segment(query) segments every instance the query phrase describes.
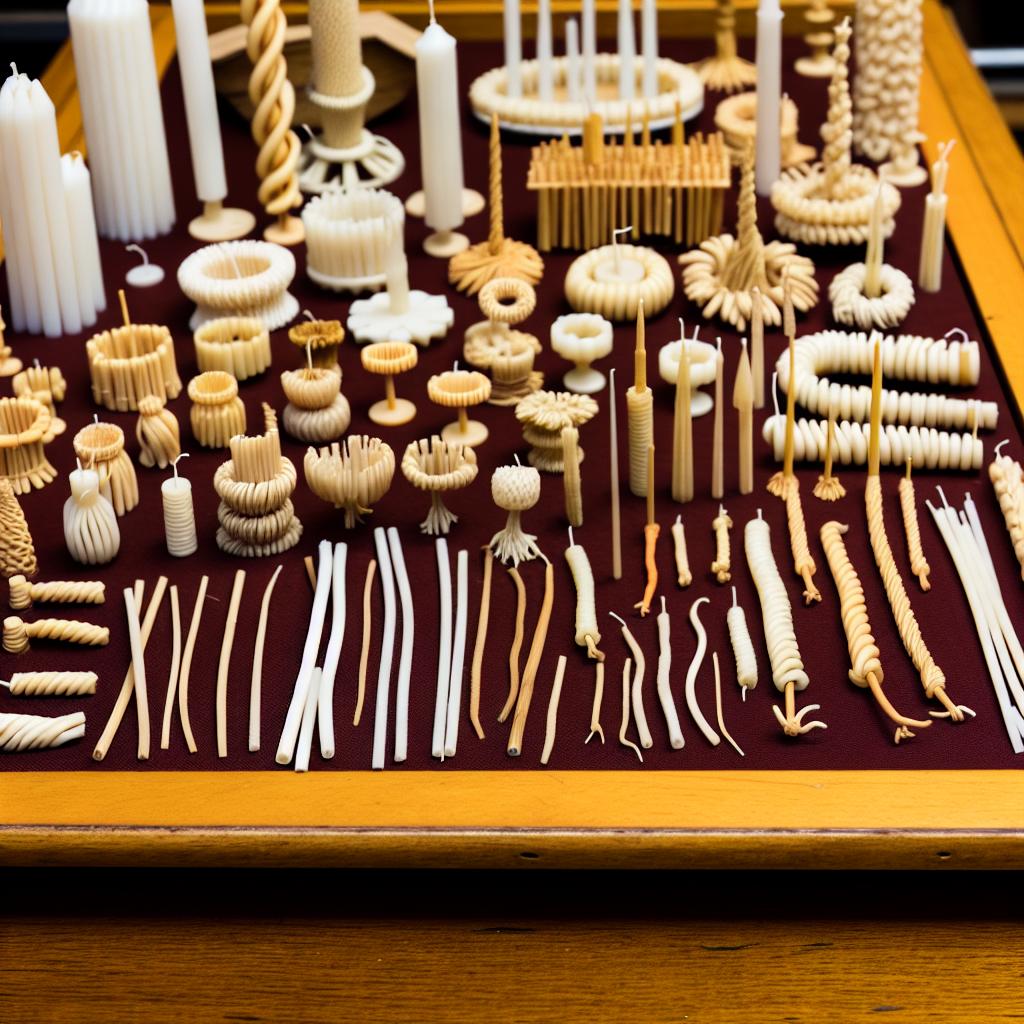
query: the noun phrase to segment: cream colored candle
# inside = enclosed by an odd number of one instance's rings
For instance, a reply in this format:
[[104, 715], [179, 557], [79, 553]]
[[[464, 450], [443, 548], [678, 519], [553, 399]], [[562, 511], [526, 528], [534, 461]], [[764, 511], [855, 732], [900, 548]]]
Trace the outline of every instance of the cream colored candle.
[[672, 498], [678, 502], [687, 502], [693, 499], [693, 462], [690, 363], [687, 347], [684, 342], [681, 351], [676, 386], [673, 433]]
[[568, 425], [561, 432], [564, 465], [563, 478], [566, 518], [572, 527], [581, 527], [583, 522], [583, 507], [580, 472], [578, 436], [578, 429]]
[[681, 516], [677, 515], [676, 519], [671, 528], [671, 532], [674, 543], [674, 556], [677, 573], [677, 583], [682, 588], [688, 587], [692, 581], [692, 575], [689, 565], [684, 526], [681, 520]]
[[932, 187], [925, 200], [925, 211], [918, 271], [918, 285], [924, 291], [931, 293], [938, 292], [941, 286], [944, 242], [944, 233], [948, 200], [945, 190], [949, 167], [948, 159], [954, 140], [939, 147], [939, 158], [931, 165]]
[[743, 495], [753, 492], [753, 428], [754, 386], [745, 338], [741, 340], [742, 350], [734, 382], [732, 401], [738, 417], [738, 442], [739, 492]]
[[169, 554], [176, 557], [185, 557], [194, 553], [198, 546], [191, 482], [187, 479], [178, 475], [177, 458], [173, 464], [173, 476], [163, 481], [161, 489], [166, 542]]
[[713, 434], [712, 453], [711, 496], [715, 499], [721, 499], [724, 494], [724, 473], [723, 466], [724, 462], [723, 441], [723, 386], [724, 364], [721, 339], [720, 336], [717, 340], [716, 373], [715, 377]]
[[750, 368], [753, 386], [753, 408], [760, 409], [765, 406], [765, 377], [763, 309], [761, 303], [761, 292], [756, 286], [752, 291], [752, 303], [750, 349]]
[[[637, 315], [634, 360], [634, 383], [627, 391], [627, 422], [629, 453], [629, 484], [631, 493], [641, 498], [647, 495], [647, 452], [653, 436], [653, 393], [647, 384], [644, 307], [641, 300]], [[687, 401], [690, 394], [687, 380]]]
[[865, 297], [873, 300], [881, 295], [881, 276], [884, 244], [882, 227], [884, 214], [883, 205], [883, 192], [880, 184], [876, 192], [869, 219], [869, 230], [865, 260], [865, 272], [863, 290]]
[[618, 440], [616, 399], [617, 395], [616, 384], [616, 371], [613, 367], [610, 372], [609, 399], [610, 467], [609, 477], [610, 491], [610, 513], [612, 548], [613, 577], [616, 581], [622, 577], [621, 537], [620, 494], [618, 455]]

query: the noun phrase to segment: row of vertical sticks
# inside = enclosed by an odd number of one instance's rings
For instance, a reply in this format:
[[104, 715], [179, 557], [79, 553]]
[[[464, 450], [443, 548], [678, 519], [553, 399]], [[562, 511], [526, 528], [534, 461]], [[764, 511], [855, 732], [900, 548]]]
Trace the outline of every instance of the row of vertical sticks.
[[542, 251], [563, 248], [587, 250], [609, 242], [617, 224], [631, 223], [633, 240], [652, 235], [671, 237], [675, 243], [692, 246], [721, 231], [725, 192], [730, 184], [730, 163], [722, 134], [714, 133], [705, 138], [702, 132], [685, 141], [681, 120], [674, 125], [671, 142], [652, 141], [647, 118], [643, 121], [640, 142], [636, 144], [631, 126], [627, 129], [622, 146], [604, 141], [601, 117], [592, 113], [585, 122], [582, 146], [572, 146], [567, 137], [542, 143], [533, 149], [526, 187], [538, 195], [538, 248]]

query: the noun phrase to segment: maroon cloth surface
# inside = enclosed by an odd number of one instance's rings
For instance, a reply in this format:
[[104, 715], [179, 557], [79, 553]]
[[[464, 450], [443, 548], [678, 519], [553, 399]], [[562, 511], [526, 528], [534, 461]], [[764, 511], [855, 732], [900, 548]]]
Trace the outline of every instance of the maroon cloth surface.
[[[947, 674], [950, 696], [978, 713], [960, 726], [941, 720], [895, 748], [892, 725], [867, 693], [852, 685], [837, 596], [817, 534], [822, 523], [834, 518], [850, 524], [847, 546], [863, 583], [873, 631], [882, 653], [886, 692], [899, 711], [916, 718], [933, 709], [901, 644], [868, 546], [861, 469], [838, 468], [848, 497], [833, 505], [810, 495], [819, 468], [799, 468], [803, 502], [823, 602], [805, 609], [791, 561], [783, 504], [763, 489], [775, 467], [760, 432], [765, 413], [756, 415], [756, 491], [738, 498], [735, 417], [729, 400], [739, 347], [737, 333], [717, 322], [701, 322], [701, 338], [721, 336], [725, 355], [726, 505], [732, 518], [733, 579], [759, 655], [759, 686], [741, 703], [725, 618], [731, 595], [708, 571], [715, 552], [711, 523], [718, 505], [708, 497], [712, 416], [694, 421], [697, 500], [683, 507], [669, 500], [673, 390], [657, 377], [658, 347], [677, 336], [679, 314], [691, 328], [699, 313], [678, 291], [668, 310], [647, 322], [649, 378], [655, 388], [660, 586], [672, 618], [672, 688], [687, 743], [682, 751], [672, 751], [654, 686], [658, 652], [655, 616], [641, 619], [631, 608], [643, 593], [643, 502], [622, 489], [623, 579], [611, 580], [608, 466], [608, 390], [599, 394], [600, 413], [581, 430], [584, 526], [575, 533], [593, 563], [606, 669], [602, 720], [607, 742], [584, 744], [589, 727], [595, 667], [573, 643], [574, 587], [562, 553], [567, 545], [561, 476], [544, 475], [541, 502], [523, 518], [556, 568], [554, 610], [520, 758], [506, 757], [509, 726], [495, 722], [508, 690], [507, 654], [513, 632], [514, 588], [500, 564], [495, 567], [481, 706], [486, 739], [477, 740], [468, 720], [469, 672], [482, 577], [482, 547], [505, 522], [488, 491], [492, 469], [526, 453], [512, 410], [484, 406], [473, 413], [490, 428], [476, 482], [447, 501], [460, 518], [449, 537], [453, 575], [457, 549], [470, 550], [469, 629], [458, 754], [441, 765], [430, 756], [438, 635], [434, 541], [417, 530], [430, 502], [397, 471], [391, 488], [362, 526], [346, 532], [340, 513], [312, 495], [301, 476], [304, 445], [283, 439], [301, 479], [292, 500], [305, 528], [300, 546], [280, 558], [240, 561], [217, 551], [213, 471], [228, 455], [199, 449], [192, 438], [186, 394], [172, 403], [190, 458], [182, 466], [192, 483], [201, 545], [195, 557], [174, 561], [165, 551], [159, 488], [165, 472], [138, 468], [142, 504], [121, 520], [122, 546], [116, 562], [95, 572], [72, 563], [63, 544], [61, 513], [73, 460], [71, 436], [93, 416], [82, 336], [50, 340], [7, 334], [18, 357], [61, 365], [70, 385], [61, 410], [70, 430], [47, 449], [61, 479], [22, 500], [39, 554], [39, 579], [102, 578], [108, 586], [104, 607], [36, 607], [24, 616], [64, 615], [108, 624], [113, 640], [105, 650], [78, 650], [39, 643], [20, 658], [0, 654], [0, 676], [31, 669], [88, 668], [100, 673], [98, 693], [91, 698], [32, 700], [0, 693], [0, 710], [53, 714], [85, 709], [87, 738], [62, 749], [0, 758], [2, 770], [270, 770], [301, 654], [312, 597], [301, 559], [323, 538], [348, 542], [348, 622], [335, 691], [337, 756], [324, 763], [315, 737], [312, 770], [369, 769], [382, 619], [380, 584], [374, 586], [374, 631], [362, 724], [353, 729], [364, 573], [373, 554], [372, 527], [398, 526], [415, 595], [415, 651], [411, 692], [408, 769], [537, 769], [556, 657], [569, 657], [550, 769], [895, 769], [1007, 768], [1015, 766], [961, 586], [923, 501], [941, 484], [952, 502], [974, 493], [1012, 617], [1024, 610], [1019, 572], [985, 473], [915, 474], [925, 552], [932, 566], [932, 591], [922, 594], [909, 571], [893, 468], [882, 475], [889, 537], [927, 643]], [[90, 755], [117, 696], [129, 659], [122, 590], [142, 575], [149, 595], [162, 572], [179, 588], [184, 634], [202, 573], [211, 579], [190, 685], [191, 717], [199, 752], [189, 756], [175, 711], [169, 751], [158, 749], [171, 649], [170, 610], [166, 599], [146, 655], [153, 744], [149, 762], [137, 762], [134, 703], [102, 764]], [[343, 389], [353, 408], [351, 431], [382, 436], [400, 458], [407, 442], [439, 430], [453, 414], [428, 402], [424, 382], [461, 356], [463, 329], [481, 318], [476, 303], [447, 288], [445, 263], [422, 254], [423, 222], [407, 220], [411, 287], [446, 293], [456, 314], [453, 332], [421, 352], [418, 367], [398, 380], [398, 393], [417, 402], [417, 417], [404, 428], [378, 429], [365, 412], [383, 393], [382, 381], [362, 373], [357, 345], [348, 338], [342, 347]], [[771, 526], [773, 549], [795, 609], [795, 628], [811, 683], [797, 704], [819, 703], [828, 728], [791, 741], [783, 736], [769, 706], [781, 699], [771, 682], [757, 597], [743, 555], [743, 526], [761, 508]], [[168, 271], [163, 286], [127, 294], [134, 320], [169, 325], [184, 382], [197, 372], [188, 321], [193, 307], [176, 286], [176, 266], [196, 247], [185, 228], [196, 210], [178, 71], [172, 66], [162, 89], [179, 218], [172, 235], [146, 243], [150, 258]], [[984, 341], [980, 384], [970, 395], [1001, 401], [1000, 427], [985, 437], [987, 459], [994, 441], [1010, 437], [1009, 453], [1022, 452], [1017, 412], [952, 254], [947, 252], [941, 294], [919, 296], [901, 331], [938, 337], [955, 326]], [[695, 599], [707, 596], [701, 614], [710, 642], [696, 689], [705, 716], [715, 720], [711, 650], [719, 653], [726, 724], [747, 755], [705, 742], [686, 708], [682, 684], [697, 641], [686, 616]], [[647, 656], [644, 703], [654, 742], [643, 762], [618, 742], [622, 667], [627, 651], [610, 610], [625, 616]], [[547, 255], [536, 311], [523, 326], [546, 344], [536, 363], [556, 391], [569, 365], [548, 349], [548, 325], [568, 308], [561, 286], [574, 252]], [[239, 567], [248, 573], [231, 663], [227, 759], [216, 757], [214, 687], [232, 576]], [[535, 201], [524, 188], [531, 141], [510, 135], [503, 140], [506, 233], [533, 242]], [[247, 751], [250, 666], [261, 595], [277, 564], [285, 566], [272, 605], [263, 676], [262, 750]], [[246, 124], [225, 108], [222, 127], [233, 203], [256, 209], [253, 145]], [[265, 376], [241, 384], [251, 434], [261, 430], [261, 401], [284, 407], [278, 374], [300, 361], [283, 328], [273, 334], [274, 365]], [[403, 199], [419, 186], [419, 144], [415, 95], [372, 127], [401, 146], [409, 166], [392, 188]], [[916, 276], [925, 187], [905, 191], [886, 261]], [[803, 44], [787, 41], [785, 88], [799, 105], [802, 139], [813, 142], [825, 111], [827, 83], [799, 78], [790, 69]], [[834, 273], [863, 254], [850, 250], [814, 252], [822, 299], [799, 323], [801, 333], [832, 325], [826, 287]], [[614, 354], [598, 366], [618, 368], [621, 476], [626, 479], [626, 414], [621, 392], [632, 380], [633, 327], [616, 326]], [[487, 130], [465, 107], [464, 158], [467, 184], [487, 193]], [[318, 316], [346, 319], [350, 297], [320, 291], [306, 278], [301, 245], [293, 294]], [[115, 242], [102, 243], [109, 306], [98, 327], [119, 324], [116, 290], [136, 258]], [[695, 583], [686, 591], [676, 588], [670, 524], [682, 513]], [[463, 43], [459, 48], [462, 85], [501, 59], [497, 45]], [[529, 595], [524, 662], [544, 589], [540, 560], [521, 567]], [[665, 55], [688, 61], [706, 53], [711, 43], [664, 41]], [[122, 426], [134, 456], [136, 416], [99, 412]], [[771, 368], [785, 344], [779, 332], [768, 333], [765, 363]], [[474, 242], [487, 235], [486, 211], [464, 226]], [[708, 130], [719, 94], [710, 93], [698, 126]], [[395, 686], [392, 680], [387, 767], [392, 768]], [[761, 232], [773, 238], [769, 208], [761, 203]], [[735, 224], [735, 195], [726, 202], [726, 230]], [[949, 191], [956, 203], [955, 155]]]

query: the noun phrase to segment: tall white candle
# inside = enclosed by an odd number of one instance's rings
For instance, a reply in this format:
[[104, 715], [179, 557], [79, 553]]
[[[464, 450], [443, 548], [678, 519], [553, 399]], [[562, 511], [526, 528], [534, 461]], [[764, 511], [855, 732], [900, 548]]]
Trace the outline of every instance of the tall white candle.
[[433, 19], [416, 42], [415, 51], [419, 116], [421, 167], [424, 195], [426, 224], [437, 231], [450, 231], [462, 224], [464, 219], [462, 206], [463, 174], [456, 50], [456, 40]]
[[657, 25], [657, 0], [642, 0], [641, 23], [642, 55], [643, 60], [642, 81], [642, 93], [645, 98], [653, 98], [657, 93], [658, 30]]
[[578, 22], [574, 19], [567, 19], [565, 26], [566, 80], [566, 88], [568, 99], [573, 102], [579, 102], [582, 97], [582, 91], [580, 77], [580, 59]]
[[757, 12], [756, 67], [757, 71], [756, 146], [755, 187], [759, 195], [768, 195], [773, 184], [778, 180], [781, 170], [781, 47], [783, 14], [778, 0], [760, 0]]
[[394, 235], [385, 269], [386, 292], [390, 301], [389, 307], [391, 314], [403, 314], [409, 311], [409, 296], [408, 263], [404, 248], [403, 235], [399, 232]]
[[177, 44], [177, 55], [182, 85], [194, 179], [197, 197], [204, 202], [221, 201], [227, 196], [227, 188], [221, 136], [203, 0], [172, 0], [172, 6]]
[[635, 98], [635, 63], [636, 51], [633, 14], [631, 0], [618, 0], [618, 31], [617, 45], [620, 64], [619, 81], [619, 98], [629, 101]]
[[[83, 312], [83, 321], [88, 327], [96, 320], [95, 313], [106, 309], [106, 300], [91, 188], [91, 177], [82, 155], [75, 151], [61, 157], [61, 172], [70, 231], [75, 270]], [[90, 303], [93, 311], [91, 318], [86, 314], [86, 300]]]
[[92, 171], [97, 223], [102, 235], [128, 241], [166, 234], [174, 224], [175, 214], [165, 130], [159, 94], [147, 0], [70, 0], [67, 7], [84, 128]]
[[583, 95], [586, 102], [592, 105], [596, 102], [597, 95], [596, 84], [596, 13], [595, 0], [583, 0], [581, 13], [582, 27], [581, 38], [582, 60], [582, 79]]
[[85, 194], [73, 183], [69, 192], [60, 156], [54, 106], [40, 83], [14, 71], [0, 90], [0, 218], [3, 224], [12, 326], [16, 329], [55, 337], [65, 333], [76, 333], [95, 323], [97, 311], [104, 307], [98, 252], [88, 193], [88, 172], [80, 168], [85, 177]]
[[520, 7], [519, 0], [503, 0], [503, 25], [506, 80], [506, 89], [508, 96], [515, 98], [522, 96], [521, 69], [522, 51], [521, 44]]
[[537, 17], [536, 52], [538, 71], [538, 95], [541, 100], [549, 102], [553, 99], [553, 51], [551, 5], [550, 0], [538, 0]]

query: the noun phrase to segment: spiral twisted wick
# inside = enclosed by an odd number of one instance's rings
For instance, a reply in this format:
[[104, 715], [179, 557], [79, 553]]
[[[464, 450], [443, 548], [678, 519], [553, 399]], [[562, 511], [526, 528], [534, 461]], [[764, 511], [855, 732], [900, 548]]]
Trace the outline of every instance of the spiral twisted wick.
[[930, 567], [924, 555], [918, 519], [914, 484], [909, 475], [912, 460], [907, 460], [908, 475], [900, 480], [898, 491], [907, 542], [908, 554], [912, 573], [918, 578], [922, 591], [928, 591], [931, 586], [929, 579]]
[[721, 505], [718, 513], [711, 525], [716, 537], [716, 556], [711, 565], [711, 570], [715, 575], [718, 583], [723, 584], [731, 580], [731, 555], [729, 530], [733, 527], [733, 522]]
[[813, 581], [813, 577], [816, 572], [816, 564], [810, 552], [797, 477], [792, 477], [785, 488], [784, 498], [795, 573], [802, 578], [805, 586], [803, 596], [806, 604], [821, 601], [821, 594]]
[[829, 103], [826, 123], [822, 126], [824, 177], [823, 193], [827, 197], [840, 199], [842, 186], [851, 166], [852, 132], [853, 119], [849, 83], [849, 71], [851, 24], [848, 16], [835, 28], [835, 46], [833, 52], [835, 68], [828, 90]]
[[1024, 472], [1020, 463], [1004, 455], [998, 455], [989, 466], [989, 476], [1016, 556], [1022, 568], [1022, 578], [1024, 578]]
[[83, 712], [76, 712], [64, 716], [52, 717], [23, 714], [0, 714], [0, 751], [17, 752], [34, 749], [54, 748], [85, 735], [85, 716]]
[[23, 575], [11, 576], [9, 583], [9, 601], [11, 609], [20, 610], [28, 608], [35, 602], [70, 604], [102, 604], [105, 599], [105, 584], [100, 581], [67, 581], [31, 582]]
[[883, 674], [879, 650], [872, 634], [862, 587], [859, 577], [848, 556], [843, 537], [850, 527], [831, 520], [822, 526], [820, 535], [828, 563], [839, 594], [842, 620], [851, 660], [850, 680], [856, 685], [871, 690], [879, 705], [897, 726], [894, 736], [895, 743], [915, 736], [910, 727], [924, 728], [930, 726], [931, 721], [910, 719], [898, 713], [882, 692]]
[[269, 215], [282, 217], [302, 202], [296, 170], [300, 152], [299, 140], [291, 128], [295, 107], [294, 89], [287, 77], [287, 65], [283, 53], [287, 23], [278, 0], [242, 0], [240, 10], [242, 23], [248, 27], [247, 54], [253, 66], [248, 85], [248, 95], [255, 108], [251, 124], [252, 135], [259, 147], [255, 170], [260, 180], [258, 199]]
[[939, 700], [946, 709], [951, 719], [958, 722], [964, 720], [964, 714], [945, 693], [946, 680], [941, 668], [937, 665], [922, 637], [921, 632], [893, 556], [884, 525], [880, 477], [869, 474], [865, 489], [865, 501], [870, 542], [896, 624], [905, 648], [919, 674], [927, 697]]
[[12, 674], [10, 681], [10, 691], [11, 695], [30, 696], [73, 696], [95, 694], [98, 680], [97, 674], [90, 671], [45, 671], [18, 673]]
[[3, 625], [3, 648], [7, 653], [18, 654], [28, 651], [31, 639], [39, 639], [76, 644], [86, 646], [105, 646], [109, 641], [109, 629], [92, 623], [70, 620], [47, 618], [26, 622], [16, 615], [5, 618]]

